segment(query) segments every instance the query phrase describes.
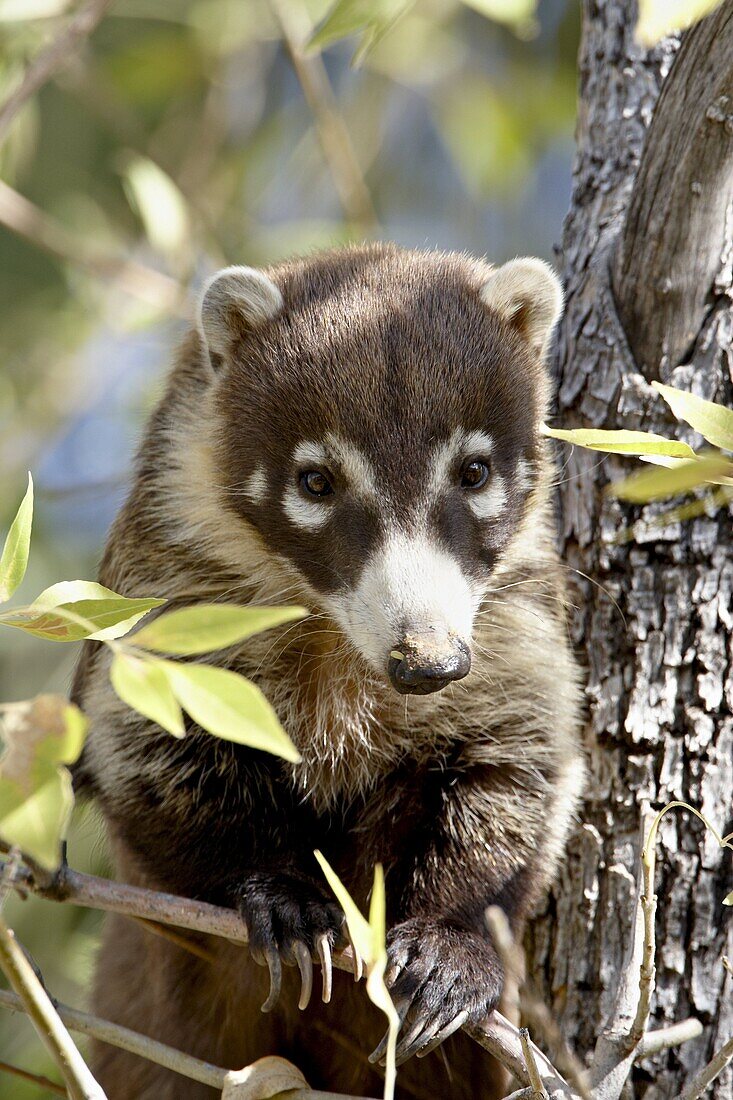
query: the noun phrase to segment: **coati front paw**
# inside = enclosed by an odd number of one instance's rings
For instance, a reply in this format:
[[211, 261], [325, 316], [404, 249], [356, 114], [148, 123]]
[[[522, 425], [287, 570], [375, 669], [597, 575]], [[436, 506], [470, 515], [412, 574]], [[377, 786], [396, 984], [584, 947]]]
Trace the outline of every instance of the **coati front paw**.
[[281, 964], [298, 965], [301, 976], [300, 1009], [305, 1009], [310, 1001], [313, 982], [313, 958], [317, 957], [321, 964], [324, 1003], [330, 1001], [332, 980], [332, 949], [344, 947], [344, 916], [336, 905], [309, 878], [292, 873], [270, 874], [256, 873], [249, 877], [239, 891], [239, 907], [247, 927], [250, 951], [254, 960], [261, 965], [267, 965], [270, 973], [270, 992], [262, 1007], [262, 1012], [268, 1012], [275, 1006], [280, 994], [282, 978]]
[[[397, 1066], [415, 1054], [422, 1058], [466, 1023], [478, 1022], [497, 1006], [503, 984], [503, 970], [492, 944], [485, 938], [445, 921], [413, 918], [395, 927], [387, 937], [388, 961], [385, 978], [401, 1022], [396, 1053]], [[383, 1061], [387, 1044], [386, 1036], [370, 1057], [371, 1062]]]

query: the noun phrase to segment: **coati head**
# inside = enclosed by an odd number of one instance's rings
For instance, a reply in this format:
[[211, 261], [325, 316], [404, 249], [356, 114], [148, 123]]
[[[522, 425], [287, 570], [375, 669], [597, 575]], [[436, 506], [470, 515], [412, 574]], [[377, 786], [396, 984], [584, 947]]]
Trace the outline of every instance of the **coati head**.
[[549, 267], [537, 259], [517, 259], [497, 269], [458, 254], [422, 253], [379, 245], [321, 254], [262, 272], [246, 267], [228, 267], [208, 282], [200, 304], [200, 330], [208, 356], [219, 435], [216, 452], [222, 475], [222, 505], [256, 528], [268, 547], [298, 568], [316, 599], [372, 667], [402, 693], [428, 694], [470, 671], [473, 622], [496, 565], [518, 531], [536, 475], [539, 453], [538, 427], [545, 411], [546, 383], [542, 357], [563, 301], [558, 280]]

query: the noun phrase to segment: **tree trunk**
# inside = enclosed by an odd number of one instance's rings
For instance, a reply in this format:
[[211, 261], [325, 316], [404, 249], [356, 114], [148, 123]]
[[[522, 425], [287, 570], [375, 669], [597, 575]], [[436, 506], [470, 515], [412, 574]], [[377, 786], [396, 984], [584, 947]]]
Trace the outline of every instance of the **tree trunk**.
[[[563, 1032], [580, 1054], [590, 1051], [611, 1004], [631, 929], [641, 803], [648, 799], [656, 809], [677, 798], [700, 808], [723, 833], [733, 830], [733, 571], [730, 512], [645, 530], [636, 522], [634, 540], [617, 540], [641, 514], [604, 496], [603, 484], [629, 470], [632, 462], [578, 450], [561, 456], [561, 537], [568, 564], [578, 570], [574, 638], [588, 670], [588, 734], [590, 777], [580, 825], [571, 841], [562, 878], [531, 932], [529, 970], [557, 1013]], [[635, 12], [627, 0], [584, 0], [577, 155], [571, 208], [564, 231], [561, 259], [567, 290], [567, 311], [558, 340], [559, 425], [650, 430], [700, 443], [676, 423], [648, 383], [655, 378], [731, 406], [733, 397], [731, 236], [733, 221], [733, 0], [685, 35], [647, 52], [634, 42]], [[733, 885], [732, 859], [687, 811], [672, 811], [662, 822], [657, 875], [657, 986], [651, 1026], [664, 1026], [694, 1014], [705, 1026], [703, 1037], [634, 1067], [633, 1096], [673, 1097], [733, 1032], [733, 980], [721, 960], [733, 954], [733, 923], [722, 901]], [[722, 1100], [733, 1096], [733, 1072], [729, 1066], [707, 1095]], [[647, 519], [663, 510], [658, 504], [641, 512]]]

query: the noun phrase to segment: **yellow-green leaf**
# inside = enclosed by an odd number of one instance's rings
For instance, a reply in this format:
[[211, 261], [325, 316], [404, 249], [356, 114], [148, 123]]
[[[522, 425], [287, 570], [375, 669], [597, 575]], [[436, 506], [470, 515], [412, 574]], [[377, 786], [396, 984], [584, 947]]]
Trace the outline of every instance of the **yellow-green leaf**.
[[556, 429], [543, 425], [543, 435], [596, 451], [639, 456], [664, 456], [681, 459], [693, 459], [696, 453], [685, 443], [660, 436], [653, 433], [625, 430], [578, 429], [568, 430]]
[[29, 556], [33, 511], [33, 482], [29, 472], [27, 490], [9, 530], [0, 559], [0, 603], [7, 601], [14, 593], [24, 578]]
[[0, 835], [6, 843], [17, 847], [47, 868], [57, 867], [60, 859], [60, 848], [73, 804], [71, 781], [66, 767], [79, 757], [86, 733], [87, 723], [80, 711], [61, 696], [43, 695], [27, 702], [9, 705], [4, 711], [3, 720], [5, 750], [0, 762]]
[[620, 499], [634, 503], [643, 503], [675, 496], [688, 492], [705, 483], [721, 484], [721, 479], [733, 475], [733, 464], [722, 456], [710, 455], [670, 468], [658, 468], [640, 473], [614, 483], [606, 488], [609, 494]]
[[320, 851], [315, 851], [315, 856], [329, 885], [344, 913], [352, 940], [356, 949], [368, 967], [375, 961], [374, 942], [369, 922], [361, 913], [340, 879]]
[[689, 392], [670, 387], [654, 381], [653, 386], [663, 397], [677, 417], [687, 423], [704, 437], [711, 445], [733, 452], [733, 411], [722, 405], [705, 400]]
[[55, 584], [41, 593], [31, 605], [0, 613], [0, 624], [19, 628], [35, 636], [58, 641], [76, 641], [86, 638], [106, 641], [123, 636], [151, 610], [163, 604], [164, 600], [151, 598], [141, 599], [125, 598], [93, 582], [72, 581]]
[[384, 980], [387, 959], [386, 938], [386, 904], [383, 869], [380, 864], [376, 864], [370, 906], [369, 922], [364, 918], [336, 873], [321, 853], [316, 851], [315, 856], [344, 913], [352, 940], [356, 949], [362, 957], [367, 971], [366, 990], [370, 999], [388, 1018], [388, 1042], [386, 1058], [384, 1100], [393, 1100], [396, 1076], [395, 1051], [400, 1022]]
[[110, 679], [113, 687], [120, 699], [133, 709], [159, 725], [174, 736], [183, 737], [185, 729], [182, 711], [174, 695], [164, 668], [154, 659], [141, 659], [131, 654], [119, 652], [114, 656], [110, 672]]
[[278, 755], [291, 762], [300, 762], [300, 755], [281, 725], [273, 708], [257, 686], [233, 671], [200, 664], [178, 663], [160, 660], [159, 667], [164, 668], [170, 685], [177, 700], [195, 722], [208, 732], [225, 739]]
[[303, 617], [308, 612], [303, 607], [241, 607], [224, 604], [207, 604], [187, 607], [169, 612], [142, 627], [131, 640], [135, 646], [176, 655], [189, 655], [200, 654], [232, 646], [255, 634]]
[[187, 204], [181, 192], [170, 176], [149, 158], [139, 156], [131, 159], [124, 174], [125, 189], [132, 204], [138, 213], [144, 226], [146, 234], [153, 247], [164, 253], [174, 253], [190, 240], [190, 220]]
[[733, 891], [723, 900], [723, 904], [727, 906], [733, 906]]
[[474, 9], [487, 18], [513, 26], [531, 26], [533, 17], [537, 9], [537, 0], [463, 0], [464, 4]]
[[662, 38], [677, 31], [683, 30], [713, 11], [723, 0], [639, 0], [639, 15], [636, 31], [637, 38], [642, 45], [653, 46]]
[[392, 27], [413, 5], [416, 0], [336, 0], [316, 28], [308, 43], [309, 50], [322, 50], [335, 42], [358, 33], [362, 36], [353, 63], [358, 64]]

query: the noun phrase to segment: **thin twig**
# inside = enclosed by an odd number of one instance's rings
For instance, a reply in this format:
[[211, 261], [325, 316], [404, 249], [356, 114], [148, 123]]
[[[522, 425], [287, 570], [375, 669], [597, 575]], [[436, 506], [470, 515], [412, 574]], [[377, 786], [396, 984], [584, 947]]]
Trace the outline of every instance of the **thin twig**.
[[28, 100], [64, 65], [68, 62], [75, 52], [93, 31], [103, 17], [112, 0], [89, 0], [89, 3], [82, 7], [51, 43], [34, 58], [28, 66], [19, 85], [9, 96], [0, 109], [0, 143], [3, 141], [15, 117]]
[[549, 1100], [549, 1097], [540, 1075], [539, 1070], [532, 1048], [529, 1031], [525, 1026], [519, 1030], [521, 1044], [525, 1062], [530, 1081], [530, 1086], [534, 1100]]
[[707, 1065], [694, 1077], [692, 1081], [679, 1096], [676, 1100], [696, 1100], [727, 1066], [733, 1059], [733, 1035], [716, 1053]]
[[700, 1021], [692, 1017], [668, 1027], [648, 1032], [643, 1036], [635, 1052], [635, 1060], [637, 1061], [677, 1046], [700, 1036], [703, 1032], [703, 1026]]
[[[519, 1031], [512, 1023], [495, 1010], [488, 1019], [474, 1025], [466, 1025], [463, 1030], [507, 1069], [522, 1086], [530, 1086], [529, 1076], [525, 1063]], [[575, 1100], [578, 1094], [561, 1075], [547, 1057], [535, 1044], [531, 1042], [531, 1049], [537, 1064], [544, 1086], [552, 1100], [559, 1096], [566, 1100]]]
[[306, 56], [303, 47], [310, 30], [308, 16], [296, 0], [270, 0], [270, 5], [280, 25], [284, 41], [305, 99], [312, 113], [321, 147], [345, 215], [357, 231], [366, 234], [374, 230], [378, 222], [371, 196], [355, 154], [349, 131], [338, 109], [337, 102], [321, 56]]
[[163, 273], [125, 257], [102, 255], [91, 250], [76, 236], [6, 183], [0, 180], [0, 224], [26, 239], [39, 248], [57, 258], [89, 271], [93, 274], [108, 279], [114, 279], [121, 290], [158, 308], [185, 317], [189, 317], [184, 289], [173, 279]]
[[[221, 1091], [231, 1071], [196, 1058], [127, 1028], [62, 1004], [57, 1004], [58, 1015], [71, 1029], [144, 1058], [185, 1077]], [[303, 1088], [287, 1092], [288, 1100], [358, 1100], [353, 1097]], [[0, 990], [0, 1006], [15, 1011], [27, 1011], [19, 997], [5, 990]]]
[[105, 1094], [90, 1072], [34, 970], [15, 938], [11, 929], [0, 918], [0, 966], [29, 1016], [39, 1036], [59, 1067], [71, 1100], [105, 1100]]
[[148, 931], [165, 939], [186, 951], [207, 962], [213, 962], [215, 957], [213, 952], [182, 933], [158, 922], [147, 918], [137, 917], [133, 919]]
[[[594, 1100], [618, 1100], [636, 1056], [636, 1048], [647, 1022], [654, 977], [654, 934], [653, 911], [656, 900], [649, 888], [647, 869], [640, 858], [636, 887], [632, 933], [626, 961], [622, 968], [612, 1009], [598, 1036], [590, 1069], [590, 1077]], [[653, 815], [649, 806], [646, 802], [642, 808], [639, 849], [642, 853]], [[641, 1033], [635, 1038], [639, 1024], [642, 1017], [644, 1022]]]
[[520, 988], [521, 1015], [532, 1026], [538, 1028], [544, 1039], [553, 1047], [555, 1064], [584, 1100], [591, 1100], [588, 1075], [585, 1067], [567, 1044], [555, 1018], [548, 1007], [530, 986], [524, 975], [524, 962], [522, 949], [515, 941], [506, 914], [499, 906], [490, 906], [485, 913], [486, 924], [507, 976], [512, 978]]
[[48, 1078], [31, 1072], [0, 1060], [0, 1071], [19, 1078], [33, 1083], [47, 1090], [63, 1097], [67, 1097], [67, 1091], [65, 1087], [59, 1085]]

